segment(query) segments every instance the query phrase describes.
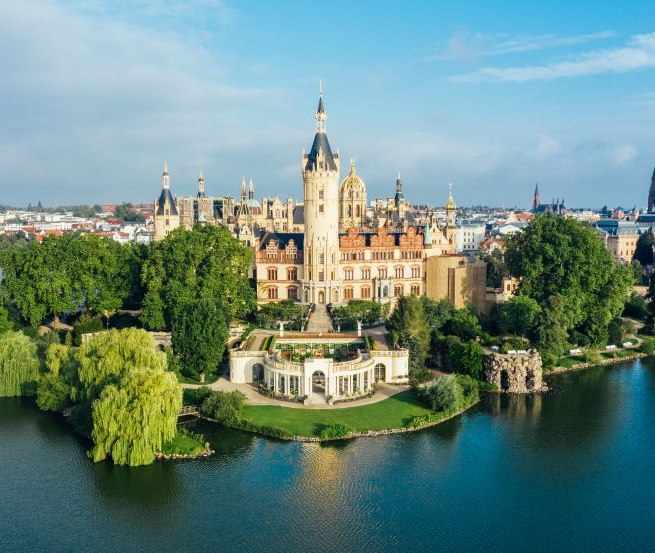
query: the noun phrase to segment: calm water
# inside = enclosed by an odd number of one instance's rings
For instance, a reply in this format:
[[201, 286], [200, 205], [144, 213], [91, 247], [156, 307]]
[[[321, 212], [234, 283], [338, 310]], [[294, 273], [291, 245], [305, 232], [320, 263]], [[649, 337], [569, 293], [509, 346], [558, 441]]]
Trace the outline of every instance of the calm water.
[[655, 363], [650, 360], [557, 377], [561, 394], [532, 398], [491, 398], [460, 418], [427, 431], [409, 435], [363, 439], [332, 445], [286, 443], [208, 426], [198, 427], [213, 443], [218, 455], [208, 460], [180, 463], [160, 463], [137, 470], [90, 463], [85, 454], [86, 445], [72, 434], [62, 421], [18, 400], [0, 400], [0, 551], [9, 551], [337, 551], [652, 551], [655, 547]]

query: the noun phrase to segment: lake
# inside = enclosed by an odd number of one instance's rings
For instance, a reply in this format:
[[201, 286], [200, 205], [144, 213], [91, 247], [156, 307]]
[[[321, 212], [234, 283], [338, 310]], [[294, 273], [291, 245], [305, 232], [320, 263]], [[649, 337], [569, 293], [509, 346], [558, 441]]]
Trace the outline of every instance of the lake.
[[434, 428], [411, 434], [360, 439], [328, 445], [283, 442], [201, 423], [196, 426], [212, 444], [217, 454], [206, 460], [161, 463], [134, 469], [90, 462], [85, 453], [87, 446], [60, 417], [41, 413], [30, 401], [0, 398], [0, 551], [269, 551], [647, 551], [655, 548], [655, 360], [650, 358], [550, 378], [560, 390], [555, 394], [531, 397], [490, 396], [462, 416]]

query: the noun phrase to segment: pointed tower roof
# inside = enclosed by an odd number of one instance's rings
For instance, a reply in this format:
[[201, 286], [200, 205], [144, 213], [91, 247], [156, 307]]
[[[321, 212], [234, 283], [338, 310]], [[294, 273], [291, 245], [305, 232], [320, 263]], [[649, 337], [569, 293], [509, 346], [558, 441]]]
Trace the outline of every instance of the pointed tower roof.
[[178, 213], [176, 205], [170, 189], [170, 179], [167, 162], [165, 162], [162, 177], [162, 190], [157, 205], [157, 215], [165, 215], [165, 206], [169, 205], [170, 210], [169, 211], [170, 215], [178, 216]]
[[446, 210], [454, 210], [456, 209], [456, 205], [453, 198], [452, 193], [452, 184], [453, 183], [449, 184], [449, 197], [446, 206]]
[[316, 132], [314, 140], [305, 165], [305, 171], [309, 171], [317, 165], [320, 152], [324, 157], [326, 168], [331, 171], [337, 171], [337, 166], [326, 134], [325, 123], [327, 116], [324, 110], [323, 99], [322, 82], [318, 108], [315, 115], [316, 123]]

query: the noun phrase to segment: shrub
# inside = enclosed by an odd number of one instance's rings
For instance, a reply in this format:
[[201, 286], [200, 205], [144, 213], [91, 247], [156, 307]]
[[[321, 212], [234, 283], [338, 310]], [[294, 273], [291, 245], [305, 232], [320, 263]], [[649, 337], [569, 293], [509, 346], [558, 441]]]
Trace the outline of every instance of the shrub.
[[644, 338], [640, 347], [640, 351], [648, 355], [652, 355], [655, 351], [655, 339], [651, 338]]
[[426, 387], [420, 398], [435, 411], [446, 411], [454, 409], [461, 404], [463, 397], [463, 392], [462, 388], [454, 375], [446, 375], [435, 379], [430, 385]]
[[602, 356], [597, 351], [591, 350], [586, 350], [583, 355], [584, 362], [591, 364], [599, 364], [602, 360]]
[[344, 423], [333, 423], [322, 429], [319, 435], [320, 439], [324, 440], [331, 439], [335, 439], [346, 438], [352, 431], [349, 426]]
[[238, 391], [227, 392], [221, 391], [214, 391], [201, 403], [200, 408], [201, 413], [222, 423], [230, 424], [240, 420], [246, 396], [242, 393]]
[[212, 394], [212, 390], [208, 386], [204, 386], [197, 388], [183, 388], [183, 405], [194, 405], [199, 406]]
[[464, 397], [467, 398], [474, 395], [477, 397], [479, 393], [480, 387], [480, 381], [467, 375], [456, 375], [457, 383], [461, 386]]

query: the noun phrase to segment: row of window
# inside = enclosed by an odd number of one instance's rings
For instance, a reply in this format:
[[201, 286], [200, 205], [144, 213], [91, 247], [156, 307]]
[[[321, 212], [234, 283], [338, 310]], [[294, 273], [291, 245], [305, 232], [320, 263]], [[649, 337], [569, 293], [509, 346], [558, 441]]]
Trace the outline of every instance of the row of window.
[[[286, 280], [298, 281], [298, 275], [297, 268], [294, 267], [286, 269]], [[267, 270], [267, 280], [278, 280], [278, 268], [274, 267], [269, 267]], [[347, 268], [343, 270], [344, 280], [354, 280], [355, 272], [353, 268]], [[362, 268], [360, 271], [360, 278], [363, 280], [367, 280], [371, 278], [371, 268]], [[395, 278], [405, 278], [405, 267], [396, 267], [394, 270]], [[410, 270], [411, 278], [421, 278], [421, 267], [412, 267]], [[377, 272], [378, 278], [384, 279], [388, 278], [388, 272], [387, 268], [380, 268]], [[319, 280], [323, 280], [323, 278], [319, 278]]]
[[[295, 301], [298, 300], [298, 288], [292, 286], [287, 288], [287, 298]], [[279, 295], [279, 288], [272, 286], [267, 289], [268, 299], [273, 300], [278, 299]], [[360, 289], [360, 298], [366, 299], [370, 299], [372, 291], [370, 286], [362, 286]], [[345, 301], [354, 299], [354, 288], [350, 287], [346, 287], [343, 291], [343, 298]], [[395, 298], [404, 295], [404, 289], [402, 285], [396, 285], [393, 290]], [[420, 285], [416, 284], [412, 284], [410, 287], [410, 293], [416, 295], [420, 295]], [[384, 287], [383, 296], [387, 298], [388, 292], [387, 287]]]

